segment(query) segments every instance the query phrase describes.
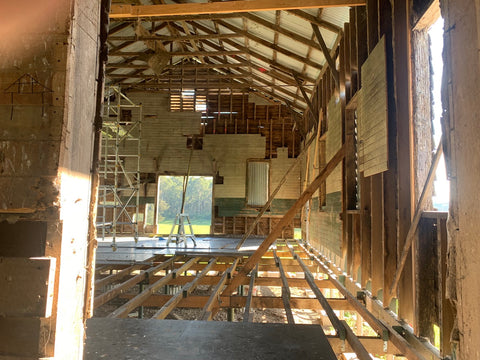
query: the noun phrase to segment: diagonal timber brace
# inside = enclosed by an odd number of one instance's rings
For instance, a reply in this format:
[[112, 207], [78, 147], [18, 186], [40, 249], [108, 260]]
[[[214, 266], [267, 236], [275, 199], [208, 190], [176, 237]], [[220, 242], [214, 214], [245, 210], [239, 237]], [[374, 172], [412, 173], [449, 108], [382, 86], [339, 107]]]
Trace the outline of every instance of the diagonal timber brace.
[[268, 250], [271, 245], [275, 242], [282, 231], [292, 220], [301, 208], [313, 195], [323, 182], [341, 162], [343, 160], [345, 153], [345, 145], [343, 145], [341, 149], [337, 152], [318, 175], [301, 195], [299, 199], [295, 203], [282, 218], [269, 235], [262, 243], [255, 252], [248, 260], [236, 276], [232, 280], [230, 284], [225, 289], [222, 295], [226, 296], [231, 295], [236, 288], [243, 283], [250, 272], [257, 264], [261, 258]]

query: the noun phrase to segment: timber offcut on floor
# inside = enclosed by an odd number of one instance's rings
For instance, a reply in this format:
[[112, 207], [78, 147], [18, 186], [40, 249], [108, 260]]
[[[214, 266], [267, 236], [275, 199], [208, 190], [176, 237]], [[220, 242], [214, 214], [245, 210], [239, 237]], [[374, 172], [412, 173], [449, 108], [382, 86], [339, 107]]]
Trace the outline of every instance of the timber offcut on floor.
[[200, 359], [219, 360], [229, 359], [233, 360], [248, 359], [307, 359], [330, 360], [337, 359], [321, 327], [317, 325], [292, 325], [193, 321], [169, 320], [162, 321], [131, 319], [114, 319], [94, 318], [87, 321], [87, 340], [85, 352], [85, 360], [106, 359]]

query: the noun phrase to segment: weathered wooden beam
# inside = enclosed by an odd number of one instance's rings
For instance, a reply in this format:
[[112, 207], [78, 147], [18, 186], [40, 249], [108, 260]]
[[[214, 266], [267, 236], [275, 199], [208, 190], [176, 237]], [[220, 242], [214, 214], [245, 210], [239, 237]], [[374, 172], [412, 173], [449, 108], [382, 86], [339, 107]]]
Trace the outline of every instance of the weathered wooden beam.
[[296, 0], [257, 0], [255, 1], [243, 1], [223, 2], [201, 3], [176, 4], [154, 5], [112, 5], [110, 14], [110, 18], [116, 19], [121, 18], [134, 18], [181, 15], [212, 14], [217, 14], [241, 12], [269, 11], [278, 10], [302, 9], [331, 7], [360, 6], [365, 5], [365, 1], [359, 0], [304, 0], [300, 2]]
[[288, 226], [302, 206], [312, 197], [314, 192], [318, 189], [321, 184], [331, 173], [335, 168], [343, 159], [345, 150], [345, 146], [341, 146], [343, 147], [336, 153], [325, 167], [306, 189], [295, 203], [281, 219], [269, 235], [262, 243], [241, 269], [238, 274], [226, 288], [223, 294], [226, 295], [230, 295], [256, 265], [265, 253], [274, 242], [280, 236], [283, 229]]
[[[247, 67], [251, 65], [248, 61], [241, 61], [243, 62], [229, 63], [218, 63], [196, 64], [184, 64], [168, 65], [164, 67], [164, 70], [178, 69], [191, 70], [217, 69], [230, 68], [236, 68]], [[106, 66], [107, 69], [128, 68], [149, 70], [149, 66], [147, 64], [141, 65], [132, 64], [128, 63], [111, 63]]]
[[325, 297], [324, 296], [321, 291], [316, 285], [312, 274], [308, 268], [303, 262], [300, 257], [295, 254], [294, 248], [287, 244], [294, 259], [296, 259], [302, 268], [303, 269], [305, 278], [314, 294], [315, 294], [316, 298], [321, 305], [323, 309], [326, 313], [331, 323], [340, 339], [346, 339], [346, 329], [340, 321]]
[[174, 309], [181, 299], [187, 297], [190, 293], [194, 291], [198, 284], [200, 279], [206, 276], [216, 262], [216, 258], [211, 258], [208, 263], [202, 271], [190, 282], [184, 286], [181, 291], [180, 291], [174, 296], [164, 305], [151, 317], [154, 319], [163, 319]]
[[[236, 51], [224, 50], [222, 51], [183, 51], [165, 52], [164, 54], [171, 57], [178, 56], [186, 57], [207, 56], [218, 56], [222, 55], [233, 56], [242, 55], [246, 53], [243, 51]], [[109, 53], [109, 56], [123, 56], [121, 57], [127, 56], [154, 55], [153, 53], [135, 51], [137, 52], [130, 52], [117, 51]]]
[[[212, 320], [210, 315], [214, 316], [215, 309], [220, 309], [235, 308], [240, 309], [246, 307], [247, 296], [217, 296], [214, 300], [214, 305], [212, 308], [211, 314], [208, 312], [199, 316], [196, 320]], [[264, 309], [262, 308], [275, 309], [284, 309], [283, 301], [281, 297], [271, 296], [252, 296], [251, 308]], [[186, 308], [203, 309], [208, 303], [212, 296], [193, 295], [186, 298], [182, 298], [176, 307], [181, 308]], [[317, 299], [304, 297], [291, 297], [290, 302], [292, 309], [306, 309], [320, 311], [323, 309]], [[153, 294], [141, 304], [142, 306], [151, 307], [162, 307], [175, 295]], [[328, 298], [329, 305], [335, 310], [340, 310], [353, 311], [353, 306], [347, 300], [336, 298]], [[126, 294], [120, 297], [124, 299], [132, 299], [136, 295]]]
[[347, 341], [357, 356], [358, 360], [370, 360], [372, 359], [369, 353], [359, 339], [353, 332], [352, 330], [346, 322], [346, 321], [342, 320], [341, 322], [343, 325], [346, 331], [346, 335]]
[[326, 45], [322, 35], [317, 25], [313, 24], [311, 24], [311, 26], [319, 43], [325, 58], [330, 68], [331, 72], [336, 84], [336, 85], [338, 89], [340, 84], [339, 79], [339, 74], [336, 68], [335, 63], [333, 59], [330, 55], [330, 52]]
[[133, 265], [116, 273], [97, 280], [95, 282], [95, 288], [99, 288], [111, 283], [122, 279], [128, 276], [132, 272], [136, 270], [142, 269], [146, 267], [146, 265]]
[[170, 41], [177, 42], [195, 40], [193, 41], [213, 39], [236, 38], [241, 37], [245, 35], [233, 33], [221, 33], [214, 35], [188, 35], [180, 36], [162, 35], [140, 36], [109, 36], [109, 41], [155, 41]]
[[[281, 278], [267, 277], [256, 277], [255, 284], [259, 286], [282, 286]], [[171, 285], [182, 286], [193, 280], [195, 276], [182, 276], [171, 280], [167, 285]], [[220, 276], [206, 276], [200, 280], [199, 285], [216, 285], [222, 277]], [[308, 287], [308, 283], [304, 279], [287, 277], [291, 287]], [[315, 281], [319, 288], [324, 288], [328, 289], [335, 288], [329, 279], [324, 279], [320, 280]], [[151, 279], [150, 284], [160, 279], [162, 276], [154, 276], [149, 278]], [[240, 285], [249, 285], [249, 280], [248, 278]], [[283, 259], [283, 262], [290, 259]]]
[[123, 305], [107, 316], [107, 317], [112, 318], [123, 318], [127, 317], [130, 312], [137, 307], [141, 305], [147, 299], [158, 289], [168, 283], [168, 281], [176, 276], [176, 274], [181, 273], [188, 270], [190, 267], [201, 259], [200, 257], [196, 257], [189, 260], [185, 263], [179, 268], [169, 273], [164, 277], [160, 280], [149, 286], [142, 292], [138, 295]]
[[274, 258], [279, 268], [280, 277], [282, 282], [282, 292], [281, 294], [287, 319], [288, 324], [295, 324], [295, 323], [290, 303], [290, 299], [291, 295], [289, 284], [284, 270], [282, 264], [281, 259], [277, 255], [274, 249]]
[[393, 280], [388, 290], [390, 294], [393, 294], [399, 282], [409, 251], [414, 240], [417, 228], [422, 215], [422, 212], [427, 196], [430, 192], [434, 182], [436, 170], [442, 154], [443, 154], [443, 136], [442, 136], [431, 164], [429, 172], [420, 197], [416, 207], [411, 225], [407, 233], [405, 241]]

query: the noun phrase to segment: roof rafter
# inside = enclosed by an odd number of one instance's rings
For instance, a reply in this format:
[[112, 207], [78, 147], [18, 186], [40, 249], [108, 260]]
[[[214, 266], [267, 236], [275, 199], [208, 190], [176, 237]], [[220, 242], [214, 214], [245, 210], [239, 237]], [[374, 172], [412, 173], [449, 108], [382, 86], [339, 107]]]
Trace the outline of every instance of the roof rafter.
[[323, 66], [309, 59], [307, 59], [296, 53], [292, 51], [283, 48], [270, 42], [250, 33], [245, 31], [226, 22], [218, 20], [216, 22], [226, 28], [239, 34], [241, 34], [253, 41], [256, 42], [277, 52], [300, 62], [303, 62], [312, 67], [321, 70]]
[[[253, 51], [246, 47], [230, 39], [225, 39], [223, 42], [228, 45], [234, 47], [240, 51], [266, 63], [271, 65], [275, 68], [282, 71], [286, 74], [290, 74], [295, 73], [299, 75], [303, 79], [314, 84], [317, 80], [301, 74], [299, 74], [294, 70], [277, 62], [271, 61], [273, 60], [257, 52]], [[215, 33], [207, 27], [200, 24], [196, 22], [192, 22], [192, 25], [207, 33]]]

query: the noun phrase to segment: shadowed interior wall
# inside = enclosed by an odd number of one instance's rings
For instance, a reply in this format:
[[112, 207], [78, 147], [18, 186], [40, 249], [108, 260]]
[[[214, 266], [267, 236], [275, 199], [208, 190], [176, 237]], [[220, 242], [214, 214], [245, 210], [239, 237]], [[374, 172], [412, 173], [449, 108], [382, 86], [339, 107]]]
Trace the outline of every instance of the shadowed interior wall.
[[[29, 281], [52, 281], [54, 285], [51, 297], [51, 316], [47, 312], [31, 317], [0, 317], [0, 355], [31, 357], [54, 357], [60, 359], [81, 359], [83, 351], [83, 313], [85, 285], [85, 270], [93, 138], [93, 122], [95, 108], [99, 21], [99, 2], [94, 0], [82, 1], [51, 1], [36, 3], [35, 17], [44, 17], [33, 33], [26, 26], [24, 34], [20, 28], [13, 39], [16, 45], [12, 48], [6, 41], [0, 47], [0, 120], [1, 124], [0, 143], [0, 257], [20, 257], [43, 256], [51, 259], [53, 273], [44, 279], [33, 278], [17, 283], [15, 292], [1, 294], [7, 297], [22, 293], [26, 296], [40, 296], [28, 290], [35, 287]], [[24, 23], [39, 20], [26, 18], [23, 9], [17, 9]]]

